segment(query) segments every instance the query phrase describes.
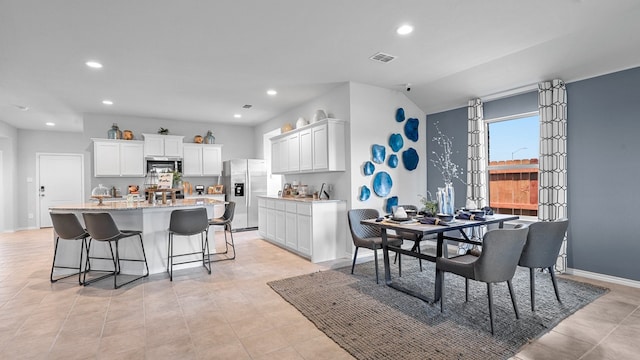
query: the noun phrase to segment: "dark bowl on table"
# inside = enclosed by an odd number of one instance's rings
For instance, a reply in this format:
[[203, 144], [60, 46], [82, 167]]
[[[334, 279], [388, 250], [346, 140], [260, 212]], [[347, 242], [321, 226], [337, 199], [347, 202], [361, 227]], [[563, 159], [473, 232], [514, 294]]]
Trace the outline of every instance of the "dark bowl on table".
[[483, 210], [471, 210], [469, 211], [472, 215], [477, 216], [483, 216], [481, 217], [485, 216], [485, 211]]
[[453, 220], [453, 215], [447, 214], [439, 213], [435, 216], [440, 220], [446, 222]]

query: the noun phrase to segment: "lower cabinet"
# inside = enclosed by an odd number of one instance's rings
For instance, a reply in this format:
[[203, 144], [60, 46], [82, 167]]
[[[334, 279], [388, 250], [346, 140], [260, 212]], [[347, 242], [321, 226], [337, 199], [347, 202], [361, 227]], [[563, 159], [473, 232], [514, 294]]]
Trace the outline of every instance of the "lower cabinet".
[[332, 260], [345, 256], [346, 242], [346, 202], [334, 200], [324, 201], [302, 201], [263, 197], [258, 199], [259, 211], [259, 223], [258, 234], [264, 239], [293, 252], [310, 259], [313, 263]]

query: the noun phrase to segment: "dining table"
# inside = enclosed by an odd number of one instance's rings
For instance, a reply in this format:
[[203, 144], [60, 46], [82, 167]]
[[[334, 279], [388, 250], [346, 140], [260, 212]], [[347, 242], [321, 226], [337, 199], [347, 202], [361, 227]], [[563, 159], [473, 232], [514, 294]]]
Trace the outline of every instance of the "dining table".
[[[418, 217], [412, 221], [395, 221], [389, 218], [367, 219], [361, 221], [362, 224], [373, 226], [381, 229], [382, 246], [384, 262], [385, 280], [386, 285], [420, 299], [429, 303], [437, 303], [441, 297], [441, 284], [443, 280], [443, 274], [436, 270], [435, 277], [435, 287], [433, 299], [414, 290], [408, 289], [392, 281], [390, 266], [389, 249], [399, 254], [429, 261], [435, 262], [437, 257], [446, 256], [446, 252], [443, 250], [448, 240], [476, 245], [482, 245], [481, 239], [469, 237], [464, 230], [493, 224], [497, 224], [499, 228], [503, 228], [505, 222], [519, 219], [518, 215], [495, 214], [486, 216], [478, 220], [471, 220], [457, 219], [447, 222], [438, 222], [438, 224], [423, 224]], [[429, 235], [437, 235], [436, 254], [432, 255], [402, 248], [398, 246], [389, 245], [387, 230], [409, 233], [418, 235], [418, 239], [424, 239]], [[450, 236], [451, 231], [461, 236]]]

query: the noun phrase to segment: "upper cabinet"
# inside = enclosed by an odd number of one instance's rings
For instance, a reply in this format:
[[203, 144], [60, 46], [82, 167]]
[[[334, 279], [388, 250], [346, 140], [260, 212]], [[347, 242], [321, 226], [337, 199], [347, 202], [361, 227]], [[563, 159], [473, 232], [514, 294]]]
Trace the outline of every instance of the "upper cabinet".
[[144, 156], [147, 157], [157, 156], [164, 157], [183, 157], [183, 140], [184, 136], [149, 134], [142, 134], [144, 138]]
[[142, 141], [124, 140], [93, 139], [94, 145], [94, 177], [100, 177], [107, 176], [112, 177], [116, 176], [139, 177], [144, 177], [144, 144]]
[[190, 144], [183, 144], [183, 176], [219, 176], [222, 172], [222, 145], [216, 144]]
[[345, 122], [337, 119], [325, 119], [303, 127], [271, 138], [272, 152], [272, 173], [277, 174], [314, 172], [345, 171]]

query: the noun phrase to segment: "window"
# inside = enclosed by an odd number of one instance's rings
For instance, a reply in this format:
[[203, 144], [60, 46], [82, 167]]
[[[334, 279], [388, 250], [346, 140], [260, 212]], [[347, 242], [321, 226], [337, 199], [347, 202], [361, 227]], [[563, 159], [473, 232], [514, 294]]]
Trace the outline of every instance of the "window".
[[538, 208], [538, 166], [539, 144], [539, 118], [536, 112], [502, 118], [485, 120], [487, 125], [488, 153], [489, 205], [498, 213], [526, 216], [537, 216]]

